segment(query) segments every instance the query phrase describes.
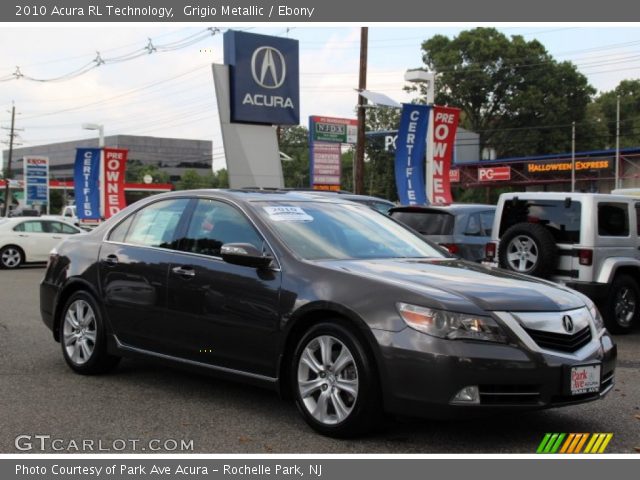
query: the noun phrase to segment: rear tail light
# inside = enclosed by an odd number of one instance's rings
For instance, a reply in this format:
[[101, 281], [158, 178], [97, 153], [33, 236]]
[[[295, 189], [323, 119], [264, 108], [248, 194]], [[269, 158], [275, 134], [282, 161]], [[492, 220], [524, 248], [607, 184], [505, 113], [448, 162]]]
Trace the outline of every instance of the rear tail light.
[[579, 263], [580, 265], [587, 266], [591, 266], [593, 263], [593, 251], [589, 249], [581, 249], [578, 251]]
[[47, 269], [53, 264], [58, 257], [58, 252], [55, 248], [50, 251], [47, 263]]
[[449, 244], [441, 243], [440, 245], [445, 248], [452, 254], [457, 254], [460, 250], [458, 245], [454, 244]]
[[496, 244], [492, 242], [490, 242], [485, 245], [485, 256], [487, 261], [494, 261], [494, 260], [496, 256]]

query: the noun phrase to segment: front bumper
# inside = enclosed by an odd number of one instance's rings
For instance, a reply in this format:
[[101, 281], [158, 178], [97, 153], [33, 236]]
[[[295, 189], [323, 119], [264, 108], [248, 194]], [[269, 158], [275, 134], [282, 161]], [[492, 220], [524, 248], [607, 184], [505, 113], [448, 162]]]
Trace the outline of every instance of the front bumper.
[[[516, 340], [513, 344], [501, 344], [485, 342], [440, 339], [407, 328], [399, 332], [373, 331], [379, 346], [385, 410], [394, 414], [428, 417], [454, 417], [474, 412], [498, 410], [531, 410], [582, 403], [602, 398], [613, 388], [617, 348], [606, 331], [573, 354], [532, 350]], [[599, 392], [571, 396], [569, 387], [570, 367], [598, 362], [601, 366], [601, 387]], [[466, 386], [479, 386], [480, 404], [462, 404], [452, 402], [456, 393]]]

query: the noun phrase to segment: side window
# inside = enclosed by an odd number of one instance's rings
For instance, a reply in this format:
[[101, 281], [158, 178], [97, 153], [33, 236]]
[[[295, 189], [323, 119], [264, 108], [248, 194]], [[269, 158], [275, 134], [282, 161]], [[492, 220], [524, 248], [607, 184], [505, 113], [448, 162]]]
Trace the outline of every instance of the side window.
[[480, 213], [474, 213], [469, 215], [467, 226], [466, 230], [465, 230], [464, 234], [468, 236], [482, 236], [481, 228]]
[[114, 229], [112, 231], [109, 237], [109, 240], [115, 242], [123, 243], [125, 239], [135, 215], [136, 214], [132, 214], [123, 221]]
[[607, 203], [603, 202], [598, 204], [598, 236], [605, 236], [624, 237], [629, 236], [629, 214], [627, 204], [623, 203]]
[[49, 230], [51, 233], [74, 234], [79, 233], [79, 231], [69, 225], [59, 222], [48, 222]]
[[[188, 199], [171, 199], [157, 202], [147, 206], [135, 213], [132, 218], [131, 223], [124, 236], [124, 242], [136, 245], [166, 248], [173, 248], [176, 231], [179, 222], [189, 201]], [[110, 237], [110, 240], [114, 240], [114, 234], [118, 235], [122, 235], [123, 231], [121, 227], [128, 222], [126, 221], [116, 228]]]
[[181, 249], [188, 252], [216, 256], [220, 256], [220, 247], [227, 243], [249, 243], [261, 250], [263, 246], [263, 242], [253, 226], [243, 213], [234, 207], [223, 202], [207, 199], [199, 199], [189, 224], [186, 237], [181, 241]]
[[640, 203], [636, 203], [635, 206], [636, 218], [637, 234], [640, 235]]
[[49, 233], [62, 233], [62, 224], [58, 222], [44, 222], [45, 224], [44, 226], [46, 231]]
[[33, 233], [43, 233], [44, 231], [43, 226], [41, 221], [29, 221], [20, 224], [14, 227], [14, 231], [26, 232]]
[[481, 229], [483, 232], [483, 236], [492, 236], [492, 229], [495, 215], [494, 211], [486, 211], [480, 213]]

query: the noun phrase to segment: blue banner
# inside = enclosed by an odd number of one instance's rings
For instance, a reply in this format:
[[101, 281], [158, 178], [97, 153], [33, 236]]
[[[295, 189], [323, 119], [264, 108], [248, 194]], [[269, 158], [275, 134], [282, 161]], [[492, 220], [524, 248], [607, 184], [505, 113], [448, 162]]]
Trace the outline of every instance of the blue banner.
[[428, 105], [410, 104], [403, 104], [399, 130], [396, 142], [395, 169], [397, 191], [401, 205], [423, 205], [428, 204], [425, 187], [425, 177], [424, 168], [427, 132], [430, 109]]
[[78, 148], [76, 155], [74, 173], [75, 197], [77, 215], [78, 219], [100, 219], [100, 192], [99, 188], [100, 172], [100, 155], [101, 149], [97, 148]]

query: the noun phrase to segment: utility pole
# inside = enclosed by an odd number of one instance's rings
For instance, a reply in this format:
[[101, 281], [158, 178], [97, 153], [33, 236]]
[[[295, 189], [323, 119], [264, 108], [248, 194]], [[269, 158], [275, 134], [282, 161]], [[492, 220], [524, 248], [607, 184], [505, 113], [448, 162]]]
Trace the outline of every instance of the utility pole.
[[11, 199], [10, 196], [10, 189], [9, 182], [11, 175], [11, 168], [13, 152], [14, 138], [17, 134], [15, 132], [15, 106], [12, 101], [11, 118], [11, 124], [8, 145], [9, 143], [9, 148], [7, 164], [4, 177], [5, 183], [4, 206], [3, 212], [3, 216], [7, 216], [9, 211], [9, 207]]
[[[366, 99], [361, 95], [359, 95], [358, 102], [358, 110], [357, 114], [358, 124], [356, 152], [354, 164], [354, 189], [356, 194], [363, 194], [364, 174], [365, 136], [365, 124], [366, 118], [365, 105]], [[359, 79], [359, 91], [361, 92], [366, 89], [367, 69], [368, 33], [368, 27], [361, 27], [360, 56]]]
[[575, 120], [572, 124], [572, 161], [571, 166], [572, 164], [571, 173], [571, 192], [575, 192], [575, 185], [576, 181], [575, 174]]
[[616, 142], [615, 165], [615, 189], [620, 188], [620, 95], [618, 95], [616, 105]]

